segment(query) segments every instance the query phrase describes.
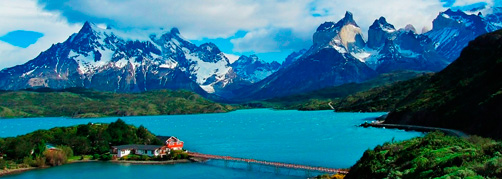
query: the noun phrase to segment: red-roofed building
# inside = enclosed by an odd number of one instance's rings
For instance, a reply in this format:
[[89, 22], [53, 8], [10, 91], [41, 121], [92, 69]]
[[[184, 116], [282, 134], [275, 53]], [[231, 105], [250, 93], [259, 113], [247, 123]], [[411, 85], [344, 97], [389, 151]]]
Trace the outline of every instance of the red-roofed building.
[[163, 142], [164, 142], [165, 146], [171, 150], [182, 150], [183, 148], [184, 142], [180, 140], [176, 137], [172, 136], [157, 136], [157, 138]]

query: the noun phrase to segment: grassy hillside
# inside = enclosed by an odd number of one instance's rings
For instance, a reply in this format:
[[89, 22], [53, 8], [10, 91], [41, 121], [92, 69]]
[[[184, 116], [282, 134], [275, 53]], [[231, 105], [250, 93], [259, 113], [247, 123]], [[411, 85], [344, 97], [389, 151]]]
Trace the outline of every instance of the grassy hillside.
[[397, 143], [387, 143], [372, 150], [367, 150], [362, 157], [351, 169], [345, 179], [384, 178], [408, 178], [412, 179], [433, 178], [502, 178], [502, 155], [500, 152], [502, 149], [502, 143], [489, 139], [477, 137], [472, 137], [465, 139], [450, 136], [446, 136], [441, 133], [431, 133], [422, 138], [417, 138]]
[[74, 88], [59, 91], [55, 91], [48, 89], [43, 89], [35, 91], [6, 91], [0, 92], [0, 117], [28, 117], [51, 116], [86, 117], [119, 116], [153, 115], [176, 114], [210, 113], [217, 112], [226, 112], [236, 109], [232, 106], [216, 103], [208, 100], [192, 92], [184, 91], [174, 91], [164, 90], [140, 93], [124, 93], [102, 92], [89, 90], [78, 88]]
[[470, 42], [468, 46], [462, 52], [461, 56], [444, 70], [431, 77], [431, 79], [426, 83], [416, 86], [416, 90], [399, 102], [395, 109], [389, 115], [385, 123], [409, 124], [440, 127], [458, 129], [469, 133], [498, 139], [502, 139], [502, 130], [499, 129], [502, 124], [502, 30], [501, 30], [478, 37], [476, 40]]
[[348, 105], [348, 102], [353, 102], [350, 100], [343, 100], [348, 96], [360, 92], [366, 91], [372, 88], [377, 87], [389, 86], [394, 83], [418, 77], [429, 73], [410, 71], [400, 71], [397, 72], [382, 74], [371, 80], [361, 83], [353, 83], [345, 84], [340, 86], [330, 87], [319, 90], [285, 97], [270, 99], [263, 102], [254, 103], [254, 105], [279, 109], [288, 109], [311, 110], [326, 110], [331, 109], [328, 104], [330, 102], [336, 106], [342, 105], [342, 103]]
[[413, 79], [405, 81], [398, 82], [390, 85], [386, 85], [378, 87], [373, 88], [367, 91], [359, 92], [348, 96], [340, 100], [334, 101], [335, 111], [359, 111], [364, 112], [387, 111], [392, 111], [400, 101], [416, 90], [420, 86], [427, 83], [431, 79], [432, 74], [427, 74], [420, 77]]

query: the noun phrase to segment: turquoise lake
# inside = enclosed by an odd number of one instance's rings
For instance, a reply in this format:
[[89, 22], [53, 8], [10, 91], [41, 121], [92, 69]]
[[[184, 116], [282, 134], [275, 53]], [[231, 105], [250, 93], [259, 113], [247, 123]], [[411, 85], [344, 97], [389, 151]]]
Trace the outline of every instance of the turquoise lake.
[[[176, 136], [185, 142], [185, 148], [189, 150], [202, 153], [298, 164], [336, 168], [348, 168], [357, 162], [365, 150], [369, 149], [387, 142], [404, 140], [423, 135], [422, 133], [391, 129], [365, 128], [355, 126], [380, 116], [386, 113], [335, 113], [331, 111], [305, 111], [285, 110], [253, 109], [251, 110], [241, 110], [228, 113], [187, 115], [121, 117], [125, 122], [136, 126], [143, 125], [156, 135], [171, 135]], [[276, 170], [270, 167], [255, 165], [250, 168], [246, 164], [238, 163], [226, 163], [219, 161], [210, 161], [204, 164], [148, 165], [128, 165], [99, 162], [71, 164], [47, 169], [31, 171], [16, 175], [7, 176], [6, 178], [87, 178], [93, 177], [102, 178], [115, 178], [119, 172], [122, 178], [134, 178], [157, 177], [162, 173], [168, 178], [303, 178], [313, 174], [308, 172], [284, 169]], [[92, 123], [107, 123], [115, 121], [119, 117], [83, 119], [58, 117], [54, 118], [36, 118], [0, 119], [0, 137], [7, 137], [25, 134], [40, 129], [49, 129], [53, 127]]]

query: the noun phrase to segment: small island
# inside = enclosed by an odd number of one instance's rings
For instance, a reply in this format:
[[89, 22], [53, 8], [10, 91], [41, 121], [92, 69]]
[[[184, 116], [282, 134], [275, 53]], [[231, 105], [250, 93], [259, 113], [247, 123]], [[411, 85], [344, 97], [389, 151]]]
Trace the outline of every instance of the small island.
[[108, 161], [122, 163], [157, 164], [169, 164], [183, 162], [189, 162], [187, 152], [183, 150], [184, 142], [173, 136], [157, 136], [150, 132], [143, 126], [136, 127], [131, 125], [126, 124], [123, 120], [119, 119], [109, 124], [96, 124], [90, 123], [82, 125], [67, 127], [58, 127], [47, 130], [38, 130], [28, 134], [15, 137], [0, 138], [0, 176], [21, 172], [33, 169], [62, 165], [67, 163], [101, 161]]

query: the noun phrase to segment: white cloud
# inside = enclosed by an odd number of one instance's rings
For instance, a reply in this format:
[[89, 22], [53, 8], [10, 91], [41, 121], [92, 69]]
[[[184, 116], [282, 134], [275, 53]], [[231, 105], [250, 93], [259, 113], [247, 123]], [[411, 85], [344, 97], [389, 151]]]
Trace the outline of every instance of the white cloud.
[[437, 16], [440, 11], [444, 11], [445, 9], [439, 0], [375, 0], [371, 1], [363, 0], [354, 0], [344, 3], [339, 1], [325, 0], [318, 0], [315, 6], [319, 7], [323, 7], [331, 12], [332, 12], [330, 18], [335, 21], [343, 17], [345, 11], [351, 11], [354, 15], [355, 20], [365, 33], [367, 33], [368, 28], [373, 22], [373, 21], [382, 16], [386, 18], [388, 22], [392, 24], [397, 28], [403, 28], [408, 24], [414, 25], [417, 29], [421, 29], [424, 27], [430, 28], [432, 25], [432, 20]]
[[[7, 51], [6, 44], [1, 45], [6, 49], [0, 50], [0, 54], [2, 62], [7, 60], [21, 63], [33, 58], [40, 52], [47, 49], [53, 43], [62, 42], [72, 33], [77, 32], [82, 22], [87, 20], [97, 23], [105, 23], [121, 28], [138, 28], [145, 29], [161, 27], [165, 28], [178, 27], [183, 35], [189, 39], [194, 40], [206, 38], [231, 38], [239, 31], [249, 32], [244, 36], [232, 40], [236, 52], [252, 52], [260, 53], [298, 50], [309, 46], [315, 29], [324, 21], [337, 21], [343, 17], [345, 11], [352, 11], [356, 21], [365, 33], [373, 21], [381, 16], [387, 17], [388, 22], [399, 28], [412, 23], [418, 30], [424, 27], [431, 28], [433, 20], [439, 12], [445, 10], [440, 0], [288, 0], [216, 0], [212, 1], [202, 0], [129, 0], [125, 1], [115, 0], [0, 0], [0, 35], [15, 30], [27, 30], [41, 32], [45, 35], [35, 44], [27, 48]], [[482, 2], [493, 4], [495, 0], [457, 0], [455, 5], [461, 5]], [[0, 68], [5, 67], [7, 63], [1, 63]], [[321, 17], [313, 17], [314, 12]]]
[[240, 56], [233, 54], [224, 53], [224, 55], [228, 58], [230, 63], [233, 63], [238, 60]]
[[[217, 0], [213, 1], [201, 0], [189, 0], [185, 1], [173, 0], [154, 0], [150, 1], [134, 0], [125, 1], [109, 0], [64, 0], [60, 1], [38, 0], [41, 4], [45, 4], [46, 9], [59, 11], [72, 22], [87, 19], [101, 23], [111, 23], [119, 27], [140, 27], [144, 28], [173, 27], [178, 27], [184, 36], [190, 39], [215, 38], [227, 38], [233, 36], [237, 31], [241, 30], [250, 32], [245, 37], [233, 41], [237, 51], [249, 50], [263, 43], [263, 47], [252, 51], [275, 51], [283, 50], [283, 47], [289, 48], [298, 47], [299, 45], [286, 45], [279, 41], [271, 42], [276, 35], [271, 34], [286, 29], [291, 30], [294, 43], [309, 41], [317, 26], [324, 21], [338, 21], [347, 10], [353, 12], [357, 22], [365, 32], [375, 19], [384, 16], [397, 27], [403, 27], [408, 24], [413, 24], [418, 30], [425, 26], [430, 28], [432, 20], [436, 17], [439, 12], [445, 9], [439, 0], [301, 0]], [[318, 12], [323, 17], [312, 17], [313, 12]], [[264, 50], [265, 47], [272, 49]]]
[[57, 14], [48, 12], [43, 10], [32, 0], [0, 0], [0, 21], [0, 36], [4, 35], [11, 31], [18, 30], [24, 30], [40, 32], [44, 34], [36, 43], [26, 48], [19, 48], [3, 42], [0, 43], [0, 69], [21, 64], [36, 57], [41, 52], [49, 48], [53, 43], [62, 42], [73, 33], [79, 30], [80, 25], [70, 25], [62, 18]]

